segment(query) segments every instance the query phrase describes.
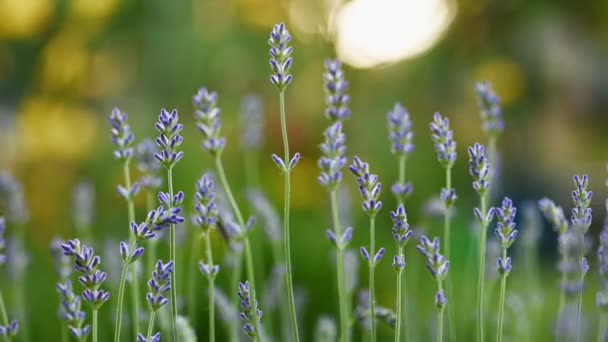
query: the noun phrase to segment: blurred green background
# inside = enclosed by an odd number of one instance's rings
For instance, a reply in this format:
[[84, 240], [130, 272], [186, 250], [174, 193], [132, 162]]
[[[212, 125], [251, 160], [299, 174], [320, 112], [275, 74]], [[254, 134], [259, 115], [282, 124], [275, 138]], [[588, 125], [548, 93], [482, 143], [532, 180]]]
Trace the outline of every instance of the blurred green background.
[[[421, 225], [432, 235], [440, 234], [440, 223], [424, 217], [424, 204], [439, 193], [443, 183], [443, 170], [437, 162], [428, 127], [435, 110], [450, 118], [460, 153], [454, 171], [458, 199], [452, 264], [465, 260], [471, 247], [472, 207], [477, 204], [468, 173], [466, 147], [477, 141], [484, 142], [474, 89], [475, 82], [489, 80], [501, 98], [507, 129], [498, 142], [502, 167], [497, 196], [509, 195], [517, 205], [548, 195], [569, 209], [573, 173], [589, 173], [595, 194], [593, 234], [600, 230], [604, 209], [608, 115], [608, 1], [441, 0], [425, 1], [257, 0], [215, 1], [107, 0], [0, 0], [0, 167], [13, 173], [24, 185], [31, 217], [25, 228], [33, 260], [28, 274], [28, 302], [37, 304], [30, 325], [43, 327], [32, 332], [34, 341], [58, 332], [53, 320], [57, 299], [48, 247], [53, 236], [73, 237], [72, 192], [77, 183], [90, 180], [95, 186], [95, 236], [101, 249], [105, 239], [126, 239], [126, 208], [114, 189], [122, 181], [120, 165], [112, 159], [108, 115], [115, 105], [128, 113], [137, 141], [155, 135], [153, 123], [161, 108], [177, 108], [185, 125], [185, 157], [174, 172], [176, 187], [192, 198], [195, 180], [213, 164], [200, 147], [201, 138], [193, 123], [191, 97], [200, 85], [219, 92], [223, 118], [223, 131], [229, 139], [225, 157], [227, 174], [244, 206], [246, 182], [240, 141], [239, 114], [242, 96], [256, 93], [264, 100], [264, 148], [260, 153], [261, 184], [278, 209], [282, 206], [282, 180], [269, 155], [282, 151], [277, 93], [268, 80], [268, 35], [273, 24], [284, 21], [294, 37], [294, 80], [287, 92], [287, 111], [291, 149], [304, 155], [293, 177], [293, 212], [292, 235], [295, 284], [307, 290], [307, 306], [301, 318], [308, 339], [319, 313], [336, 313], [331, 262], [332, 250], [323, 233], [330, 223], [327, 193], [316, 183], [319, 148], [325, 126], [322, 75], [324, 58], [338, 56], [346, 61], [353, 116], [345, 125], [349, 156], [358, 155], [369, 162], [385, 184], [383, 213], [377, 228], [380, 244], [393, 251], [388, 214], [396, 205], [388, 190], [398, 174], [387, 137], [386, 114], [398, 100], [410, 111], [414, 125], [416, 149], [408, 161], [408, 179], [414, 183], [414, 194], [406, 201], [411, 224]], [[544, 287], [555, 292], [555, 235], [547, 228], [541, 242]], [[367, 242], [367, 225], [352, 176], [344, 175], [350, 194], [356, 247]], [[378, 272], [378, 300], [381, 305], [392, 306], [394, 273], [386, 259]], [[432, 293], [427, 288], [417, 298], [421, 317], [432, 317]], [[473, 283], [464, 270], [453, 265], [455, 277], [463, 280], [461, 291], [472, 295]], [[412, 243], [406, 255], [414, 264], [420, 261]], [[202, 304], [198, 333], [205, 337]], [[461, 315], [463, 337], [471, 316]], [[143, 197], [136, 204], [140, 218], [145, 208]], [[541, 327], [550, 330], [551, 314]], [[587, 290], [590, 312], [594, 294]], [[427, 274], [420, 274], [420, 282], [431, 281]], [[367, 269], [360, 268], [364, 287]], [[270, 255], [268, 247], [255, 253]], [[430, 333], [421, 327], [420, 337]]]

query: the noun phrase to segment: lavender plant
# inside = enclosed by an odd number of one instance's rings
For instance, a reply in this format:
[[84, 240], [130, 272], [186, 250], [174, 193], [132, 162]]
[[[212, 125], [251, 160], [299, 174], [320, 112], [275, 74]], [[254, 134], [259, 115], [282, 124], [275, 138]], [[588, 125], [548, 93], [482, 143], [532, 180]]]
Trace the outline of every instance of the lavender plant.
[[344, 278], [344, 253], [346, 248], [352, 237], [352, 228], [349, 227], [342, 231], [340, 224], [339, 212], [337, 196], [337, 189], [342, 179], [342, 169], [346, 164], [347, 160], [345, 156], [346, 151], [345, 140], [345, 136], [342, 132], [342, 123], [336, 122], [326, 129], [325, 134], [325, 141], [321, 146], [322, 156], [317, 163], [322, 172], [318, 178], [319, 183], [329, 191], [333, 226], [333, 230], [327, 230], [328, 237], [337, 249], [337, 271], [338, 293], [340, 316], [340, 341], [342, 342], [350, 340], [349, 329], [348, 306]]
[[110, 293], [101, 289], [101, 286], [107, 277], [106, 272], [100, 270], [101, 262], [101, 258], [94, 254], [93, 248], [83, 244], [77, 239], [72, 239], [61, 245], [65, 255], [73, 257], [74, 263], [74, 269], [83, 275], [79, 276], [79, 281], [85, 288], [82, 294], [83, 300], [88, 303], [92, 311], [92, 330], [93, 342], [97, 342], [98, 334], [98, 311], [101, 307], [110, 297]]
[[171, 276], [174, 269], [174, 261], [169, 261], [168, 263], [164, 263], [160, 260], [158, 260], [154, 269], [152, 276], [148, 282], [149, 291], [146, 296], [147, 301], [150, 307], [150, 313], [147, 334], [145, 338], [142, 334], [138, 334], [138, 341], [160, 341], [160, 333], [153, 334], [155, 318], [157, 312], [169, 301], [165, 296], [172, 289], [172, 281]]
[[[0, 332], [0, 336], [2, 336], [6, 342], [8, 342], [17, 334], [19, 329], [19, 323], [15, 320], [9, 322], [6, 308], [1, 289], [0, 292]], [[0, 217], [0, 267], [6, 265], [7, 257], [4, 253], [6, 242], [4, 236], [6, 229], [6, 223], [4, 217]]]
[[398, 101], [394, 106], [393, 110], [388, 112], [387, 116], [389, 135], [389, 139], [391, 142], [391, 152], [398, 158], [399, 164], [399, 174], [397, 182], [394, 183], [391, 189], [397, 199], [398, 203], [404, 203], [404, 199], [411, 194], [413, 187], [411, 183], [406, 181], [406, 164], [408, 156], [414, 151], [412, 125], [409, 113]]
[[279, 92], [279, 100], [281, 119], [281, 126], [284, 151], [283, 160], [275, 154], [271, 155], [274, 161], [284, 174], [284, 212], [283, 225], [284, 255], [286, 262], [286, 283], [293, 337], [296, 342], [299, 341], [295, 303], [293, 288], [292, 270], [290, 244], [290, 208], [291, 186], [290, 175], [300, 159], [300, 153], [295, 153], [291, 158], [289, 148], [285, 108], [285, 90], [291, 82], [292, 76], [289, 72], [294, 59], [291, 56], [293, 49], [290, 45], [291, 40], [291, 36], [283, 23], [274, 26], [270, 36], [269, 43], [271, 47], [270, 52], [270, 65], [273, 73], [270, 78], [271, 83], [276, 87]]
[[[500, 98], [497, 96], [489, 82], [480, 82], [475, 85], [475, 89], [478, 97], [478, 104], [480, 111], [482, 122], [482, 126], [484, 131], [488, 137], [488, 143], [489, 149], [488, 154], [489, 162], [492, 167], [496, 167], [496, 146], [498, 137], [504, 132], [505, 124], [502, 115], [502, 109], [500, 103]], [[494, 177], [494, 171], [492, 170], [490, 174]]]
[[361, 253], [363, 257], [368, 264], [369, 270], [369, 294], [371, 322], [371, 338], [372, 342], [376, 340], [375, 297], [375, 278], [374, 271], [376, 266], [381, 260], [385, 252], [385, 248], [380, 248], [377, 252], [375, 249], [375, 217], [382, 207], [382, 202], [378, 200], [381, 189], [381, 184], [378, 180], [378, 176], [370, 172], [368, 163], [363, 162], [359, 157], [354, 157], [353, 164], [349, 166], [349, 170], [357, 177], [357, 182], [359, 186], [359, 190], [364, 199], [363, 204], [363, 209], [369, 217], [370, 223], [370, 250], [368, 251], [365, 247], [361, 247]]
[[[608, 314], [608, 227], [605, 222], [604, 227], [599, 236], [599, 246], [597, 251], [600, 280], [600, 290], [597, 294], [597, 306], [600, 312], [597, 341], [599, 342], [603, 341], [606, 334], [606, 324], [608, 317], [607, 312]], [[606, 205], [608, 207], [608, 201]]]
[[396, 298], [396, 314], [395, 337], [395, 342], [400, 341], [401, 331], [401, 323], [403, 319], [402, 306], [402, 274], [406, 265], [405, 256], [402, 251], [414, 233], [410, 230], [404, 205], [401, 202], [395, 211], [391, 211], [390, 215], [393, 222], [392, 234], [397, 246], [397, 253], [393, 259], [393, 267], [397, 273], [397, 284], [396, 289], [397, 293]]
[[209, 284], [208, 294], [209, 308], [209, 341], [215, 341], [215, 305], [214, 301], [215, 279], [219, 271], [219, 265], [214, 265], [212, 255], [210, 234], [217, 223], [218, 217], [218, 213], [214, 198], [215, 198], [214, 184], [211, 178], [208, 174], [204, 174], [196, 185], [196, 192], [195, 196], [196, 200], [195, 208], [197, 213], [195, 220], [201, 231], [201, 236], [204, 240], [206, 253], [206, 262], [200, 261], [199, 266], [202, 273], [207, 277]]
[[[115, 107], [111, 113], [109, 120], [111, 127], [111, 134], [112, 142], [116, 148], [113, 152], [114, 158], [122, 163], [125, 186], [118, 185], [117, 189], [119, 194], [127, 203], [128, 218], [128, 222], [135, 222], [135, 214], [134, 199], [139, 191], [139, 185], [131, 182], [131, 178], [130, 163], [135, 153], [133, 145], [135, 137], [128, 122], [128, 114]], [[139, 286], [137, 277], [133, 277], [130, 288], [132, 301], [131, 313], [134, 323], [135, 331], [139, 331], [138, 311], [140, 306], [139, 299]], [[114, 341], [117, 342], [120, 337], [120, 327], [122, 322], [118, 320], [122, 314], [122, 297], [119, 291], [119, 302], [118, 306], [119, 312], [117, 316]], [[134, 240], [134, 236], [130, 236], [130, 241]]]
[[[71, 283], [69, 279], [72, 274], [71, 258], [63, 253], [61, 246], [65, 241], [56, 238], [51, 241], [51, 252], [53, 259], [55, 271], [59, 279], [58, 287], [60, 285], [64, 288], [69, 287], [69, 291], [59, 291], [61, 296], [61, 300], [59, 308], [58, 315], [61, 319], [70, 320], [66, 318], [66, 313], [70, 311], [71, 306], [70, 306], [73, 301], [69, 295], [71, 291]], [[61, 328], [61, 336], [62, 342], [67, 342], [68, 340], [67, 329]], [[65, 300], [69, 299], [69, 301]]]
[[498, 322], [497, 337], [497, 341], [502, 341], [503, 333], [504, 310], [506, 294], [506, 281], [511, 269], [511, 258], [507, 256], [507, 250], [510, 248], [518, 234], [518, 230], [515, 227], [515, 221], [516, 209], [513, 205], [512, 201], [507, 197], [505, 197], [502, 203], [502, 207], [496, 209], [495, 211], [498, 221], [497, 226], [495, 229], [495, 235], [502, 248], [502, 256], [498, 258], [497, 263], [498, 272], [501, 276]]
[[56, 287], [61, 299], [61, 304], [59, 312], [60, 318], [65, 321], [70, 332], [77, 340], [82, 342], [86, 341], [91, 330], [91, 325], [85, 324], [86, 314], [81, 308], [81, 297], [74, 294], [71, 281], [69, 279], [62, 283], [58, 283]]
[[343, 121], [350, 118], [351, 112], [348, 106], [351, 97], [346, 92], [349, 88], [349, 83], [346, 81], [344, 72], [342, 69], [342, 63], [339, 59], [332, 60], [328, 58], [325, 62], [325, 67], [326, 71], [323, 75], [325, 95], [325, 100], [327, 107], [325, 113], [326, 117], [333, 122]]
[[239, 283], [239, 289], [237, 293], [241, 301], [241, 310], [240, 317], [244, 324], [243, 330], [252, 341], [257, 342], [260, 338], [260, 320], [262, 316], [262, 312], [258, 306], [258, 302], [256, 298], [255, 292], [250, 286], [249, 282], [247, 281], [244, 283]]
[[[455, 189], [451, 186], [452, 180], [451, 171], [455, 162], [457, 157], [456, 146], [453, 136], [453, 132], [450, 128], [449, 123], [449, 119], [442, 117], [440, 113], [435, 113], [433, 119], [430, 125], [431, 135], [437, 155], [438, 161], [445, 170], [445, 187], [441, 189], [440, 199], [445, 209], [444, 214], [444, 253], [446, 258], [450, 260], [450, 242], [451, 220], [450, 212], [457, 198]], [[455, 340], [456, 333], [455, 328], [454, 308], [451, 305], [448, 309], [448, 320], [450, 331], [451, 340]], [[447, 276], [446, 284], [448, 295], [453, 299], [450, 275]]]
[[483, 341], [485, 337], [484, 332], [484, 314], [485, 307], [484, 303], [485, 299], [484, 294], [484, 279], [486, 252], [487, 232], [488, 227], [493, 218], [494, 212], [494, 208], [486, 209], [487, 193], [490, 185], [489, 178], [489, 171], [490, 167], [486, 156], [484, 146], [477, 143], [468, 149], [470, 170], [470, 173], [474, 180], [473, 187], [480, 197], [480, 208], [475, 208], [474, 213], [479, 223], [481, 231], [479, 243], [479, 259], [477, 301], [478, 306], [477, 310], [478, 330], [478, 340]]
[[[180, 192], [174, 196], [173, 183], [173, 169], [178, 162], [183, 158], [183, 152], [178, 150], [183, 141], [183, 139], [180, 133], [183, 129], [183, 125], [179, 122], [178, 111], [174, 109], [169, 113], [166, 109], [162, 109], [155, 127], [159, 134], [155, 141], [160, 151], [154, 154], [155, 159], [167, 169], [167, 178], [168, 192], [164, 202], [161, 198], [161, 203], [165, 204], [165, 207], [171, 209], [178, 208], [183, 200], [183, 193]], [[172, 333], [175, 341], [177, 338], [177, 332], [175, 326], [175, 322], [177, 318], [177, 298], [176, 269], [176, 266], [171, 274], [171, 279], [173, 286], [171, 290]], [[176, 258], [176, 244], [175, 223], [171, 223], [169, 228], [170, 230], [170, 260], [175, 262]]]
[[420, 243], [416, 249], [426, 257], [426, 266], [431, 275], [437, 281], [437, 292], [435, 296], [435, 305], [437, 309], [438, 316], [437, 321], [437, 332], [436, 336], [438, 342], [443, 341], [443, 313], [444, 309], [447, 304], [447, 299], [443, 290], [443, 282], [447, 275], [449, 268], [449, 261], [444, 256], [440, 254], [440, 242], [438, 237], [436, 237], [431, 241], [426, 236], [422, 236]]

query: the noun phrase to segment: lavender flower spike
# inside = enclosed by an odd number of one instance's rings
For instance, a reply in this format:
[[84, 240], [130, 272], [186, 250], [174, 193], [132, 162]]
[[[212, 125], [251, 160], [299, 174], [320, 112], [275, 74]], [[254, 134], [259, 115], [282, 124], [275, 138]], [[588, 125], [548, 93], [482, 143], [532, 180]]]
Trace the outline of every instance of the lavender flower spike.
[[148, 282], [149, 291], [146, 297], [149, 305], [153, 312], [157, 311], [169, 301], [164, 295], [171, 290], [171, 274], [173, 271], [174, 263], [171, 261], [165, 264], [160, 260], [158, 260], [155, 268], [152, 274], [152, 278]]
[[498, 219], [498, 223], [495, 232], [496, 237], [502, 248], [502, 256], [498, 258], [497, 263], [498, 271], [501, 276], [498, 323], [497, 336], [497, 341], [502, 341], [504, 313], [504, 309], [506, 296], [506, 279], [511, 270], [511, 258], [507, 256], [507, 251], [513, 243], [518, 234], [518, 230], [515, 229], [515, 221], [516, 209], [513, 205], [512, 201], [507, 197], [505, 197], [502, 204], [502, 207], [496, 209], [495, 212]]
[[114, 108], [111, 113], [109, 120], [111, 127], [112, 142], [117, 148], [113, 154], [116, 159], [125, 162], [130, 161], [134, 154], [133, 141], [134, 143], [134, 136], [127, 121], [128, 117], [127, 113], [121, 112], [118, 108]]
[[470, 172], [474, 180], [473, 187], [480, 195], [484, 195], [488, 191], [489, 187], [489, 172], [490, 168], [488, 160], [486, 157], [485, 150], [484, 146], [477, 143], [473, 146], [468, 148], [469, 158]]
[[221, 110], [217, 107], [218, 95], [216, 92], [210, 92], [204, 87], [199, 89], [193, 98], [193, 102], [196, 109], [194, 114], [197, 126], [200, 131], [203, 135], [203, 149], [208, 150], [214, 157], [222, 152], [226, 142], [225, 138], [220, 135], [221, 125]]
[[438, 155], [438, 159], [444, 168], [451, 168], [453, 165], [457, 157], [456, 148], [456, 143], [453, 138], [453, 131], [450, 130], [448, 118], [443, 118], [440, 113], [434, 113], [434, 120], [430, 125], [432, 135], [432, 139], [435, 145], [435, 149]]
[[592, 211], [590, 207], [593, 194], [593, 191], [587, 191], [588, 181], [588, 175], [581, 176], [575, 175], [574, 180], [577, 188], [572, 194], [572, 198], [575, 206], [572, 211], [572, 216], [571, 220], [573, 228], [579, 231], [584, 235], [588, 230], [592, 220]]
[[57, 283], [57, 289], [61, 298], [61, 306], [59, 312], [60, 318], [66, 321], [68, 328], [73, 336], [77, 338], [80, 341], [85, 340], [91, 330], [91, 326], [83, 324], [86, 318], [86, 313], [81, 310], [81, 297], [74, 294], [71, 281], [69, 279], [64, 283]]
[[551, 200], [547, 198], [542, 198], [544, 199], [539, 200], [538, 205], [541, 211], [545, 217], [552, 225], [555, 231], [559, 234], [564, 234], [568, 231], [569, 224], [564, 214], [562, 207], [558, 206]]
[[167, 169], [171, 169], [183, 158], [183, 151], [178, 151], [178, 147], [182, 144], [183, 139], [180, 133], [183, 129], [183, 125], [179, 123], [178, 111], [174, 109], [170, 112], [162, 108], [158, 120], [155, 124], [155, 127], [159, 135], [156, 139], [156, 144], [161, 150], [154, 155], [157, 161]]
[[321, 146], [322, 155], [318, 162], [318, 165], [321, 170], [321, 174], [318, 178], [319, 183], [330, 191], [334, 191], [342, 178], [342, 168], [346, 165], [347, 161], [345, 155], [346, 151], [345, 140], [345, 136], [342, 131], [342, 126], [340, 122], [337, 122], [327, 128], [324, 134], [325, 136], [325, 142]]
[[270, 60], [270, 65], [273, 73], [270, 78], [271, 83], [275, 85], [280, 92], [284, 91], [287, 86], [292, 82], [292, 75], [289, 73], [293, 60], [291, 56], [293, 49], [289, 44], [291, 41], [291, 36], [283, 23], [275, 25], [270, 35], [269, 43], [271, 47], [269, 52], [271, 57]]
[[477, 93], [479, 106], [481, 114], [481, 118], [483, 123], [483, 128], [486, 133], [491, 136], [496, 136], [504, 131], [505, 125], [502, 116], [502, 111], [499, 97], [496, 95], [489, 81], [475, 84], [475, 89]]
[[382, 207], [382, 202], [378, 200], [381, 189], [381, 184], [378, 180], [378, 176], [369, 172], [369, 164], [364, 162], [358, 157], [353, 157], [353, 164], [348, 167], [351, 173], [357, 177], [357, 182], [359, 186], [359, 190], [364, 199], [363, 204], [363, 209], [370, 217], [374, 217]]
[[255, 292], [251, 290], [248, 280], [244, 283], [239, 283], [238, 295], [241, 301], [241, 310], [240, 317], [244, 324], [243, 330], [250, 338], [253, 341], [257, 340], [260, 334], [259, 327], [259, 322], [262, 316], [262, 312], [259, 308], [255, 293]]
[[431, 275], [437, 281], [437, 292], [435, 296], [435, 304], [438, 313], [437, 328], [437, 341], [442, 341], [443, 335], [443, 312], [448, 301], [443, 290], [443, 282], [447, 276], [449, 268], [449, 260], [445, 259], [443, 255], [440, 254], [440, 242], [438, 237], [435, 237], [432, 241], [425, 236], [422, 236], [419, 244], [416, 249], [426, 257], [426, 266]]
[[393, 110], [388, 112], [387, 117], [388, 121], [389, 137], [391, 144], [391, 152], [394, 154], [399, 156], [404, 155], [406, 156], [412, 153], [414, 149], [413, 141], [412, 122], [409, 113], [398, 101], [394, 106]]
[[327, 59], [325, 62], [325, 67], [326, 71], [323, 75], [324, 83], [324, 88], [326, 96], [326, 102], [327, 108], [325, 112], [326, 117], [334, 122], [346, 120], [346, 119], [350, 118], [351, 112], [348, 106], [351, 97], [346, 92], [350, 86], [345, 79], [341, 61], [337, 59], [335, 60]]

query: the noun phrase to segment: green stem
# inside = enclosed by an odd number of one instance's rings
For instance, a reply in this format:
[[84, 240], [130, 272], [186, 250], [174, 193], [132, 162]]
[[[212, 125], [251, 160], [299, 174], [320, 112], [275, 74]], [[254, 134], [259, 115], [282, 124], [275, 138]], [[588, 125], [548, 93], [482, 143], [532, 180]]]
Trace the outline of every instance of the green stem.
[[68, 332], [66, 327], [62, 324], [61, 326], [60, 324], [60, 328], [61, 340], [63, 342], [68, 342]]
[[[401, 281], [401, 271], [398, 276], [398, 285], [397, 296], [402, 299], [397, 302], [397, 311], [401, 313], [397, 315], [397, 324], [398, 328], [396, 331], [396, 341], [400, 340], [401, 336], [400, 328], [402, 324], [402, 322], [406, 320], [407, 312], [407, 290], [406, 283]], [[399, 184], [405, 185], [406, 179], [406, 167], [407, 155], [404, 154], [399, 157], [399, 171], [398, 178]], [[404, 329], [404, 340], [407, 341], [409, 340], [410, 329]], [[400, 204], [404, 204], [405, 196], [401, 195], [397, 195], [397, 199]], [[403, 254], [403, 248], [401, 247], [398, 249], [400, 250], [399, 255]]]
[[[119, 342], [121, 337], [122, 315], [124, 292], [128, 270], [130, 265], [129, 262], [131, 260], [126, 260], [123, 267], [120, 280], [118, 296], [117, 312], [115, 324], [115, 331], [114, 342]], [[131, 255], [136, 245], [136, 241], [133, 241], [130, 246], [128, 255]]]
[[[442, 308], [438, 308], [437, 330], [437, 342], [442, 342], [443, 340], [443, 315], [444, 307], [440, 307]], [[438, 293], [440, 293], [444, 290], [442, 288], [442, 284], [441, 280], [438, 280]]]
[[[146, 250], [146, 270], [145, 274], [152, 274], [155, 268], [157, 247], [157, 239], [152, 239], [148, 241], [148, 247]], [[155, 209], [154, 194], [150, 191], [146, 191], [146, 205], [147, 213]]]
[[[451, 225], [451, 219], [450, 214], [451, 204], [445, 208], [446, 211], [444, 215], [444, 252], [447, 260], [451, 260], [450, 249], [451, 241], [450, 237]], [[450, 337], [450, 341], [455, 342], [457, 338], [455, 318], [454, 309], [455, 305], [448, 305], [448, 324]], [[447, 274], [446, 282], [447, 294], [450, 301], [454, 304], [455, 297], [453, 296], [452, 287], [451, 273]], [[451, 192], [451, 166], [446, 169], [446, 190]]]
[[[196, 322], [195, 315], [196, 317], [196, 290], [195, 292], [196, 284], [196, 280], [197, 272], [190, 272], [188, 279], [188, 297], [189, 321], [193, 323]], [[200, 239], [194, 231], [194, 235], [192, 238], [191, 256], [190, 265], [193, 269], [198, 269], [198, 265], [200, 244]]]
[[[403, 155], [399, 157], [399, 169], [398, 167], [399, 172], [398, 177], [398, 181], [400, 185], [404, 185], [406, 180], [406, 159], [407, 159], [406, 155]], [[405, 196], [401, 194], [397, 194], [397, 199], [398, 203], [404, 203]]]
[[[577, 314], [576, 331], [577, 336], [576, 341], [579, 342], [581, 339], [581, 332], [580, 325], [581, 327], [582, 306], [583, 293], [582, 288], [579, 292], [578, 296], [577, 307]], [[584, 284], [584, 279], [585, 273], [581, 271], [580, 284]], [[581, 266], [583, 261], [581, 258]]]
[[496, 177], [496, 173], [497, 147], [497, 137], [494, 135], [489, 136], [488, 145], [489, 150], [488, 153], [488, 160], [490, 167], [489, 173], [490, 175], [490, 184], [486, 196], [492, 201], [493, 196], [494, 192], [494, 188], [497, 183], [495, 181]]
[[[209, 276], [209, 291], [208, 295], [209, 307], [209, 342], [215, 342], [215, 316], [214, 293], [215, 288], [214, 281], [215, 276]], [[210, 237], [210, 230], [207, 234], [203, 233], [203, 237], [205, 241], [207, 262], [211, 266], [213, 266], [213, 262], [211, 246]]]
[[149, 322], [148, 326], [147, 337], [147, 341], [151, 341], [151, 337], [153, 332], [154, 324], [155, 319], [156, 311], [152, 310], [152, 311], [150, 314]]
[[[176, 325], [177, 313], [177, 292], [176, 273], [177, 269], [176, 260], [176, 245], [175, 226], [173, 223], [170, 227], [170, 258], [174, 263], [174, 267], [171, 273], [171, 301], [172, 323], [172, 329], [173, 341], [179, 341], [177, 333]], [[168, 186], [169, 196], [172, 200], [174, 194], [173, 192], [172, 167], [167, 168], [167, 180]]]
[[[134, 337], [139, 331], [139, 309], [140, 305], [139, 298], [139, 290], [138, 277], [134, 275], [131, 280], [130, 284], [132, 311], [132, 318], [134, 330]], [[130, 162], [126, 161], [123, 166], [123, 170], [126, 190], [129, 192], [132, 186], [131, 179], [130, 170], [129, 166]], [[135, 209], [133, 200], [130, 196], [127, 198], [127, 202], [128, 216], [129, 224], [135, 221]], [[135, 236], [132, 234], [130, 234], [130, 241], [132, 244], [135, 240]], [[122, 301], [122, 297], [120, 300]]]
[[376, 341], [376, 326], [375, 303], [375, 281], [374, 277], [375, 263], [374, 259], [375, 251], [375, 219], [372, 215], [370, 218], [370, 250], [369, 273], [369, 298], [370, 302], [371, 326], [371, 341], [374, 342]]
[[[286, 270], [287, 290], [293, 338], [294, 342], [299, 342], [299, 336], [297, 322], [295, 303], [293, 287], [292, 268], [290, 246], [290, 197], [291, 193], [290, 182], [290, 175], [292, 170], [289, 169], [284, 171], [284, 186], [285, 190], [284, 199], [284, 218], [283, 223], [284, 249], [284, 253], [286, 261]], [[279, 95], [282, 134], [284, 149], [284, 162], [287, 167], [289, 167], [290, 157], [286, 119], [285, 106], [284, 89]]]
[[[558, 323], [561, 318], [563, 311], [565, 305], [566, 299], [565, 291], [563, 289], [563, 285], [566, 283], [567, 279], [567, 274], [566, 272], [562, 272], [561, 277], [561, 281], [559, 285], [559, 290], [560, 294], [558, 310], [557, 315], [557, 317]], [[559, 324], [556, 324], [555, 329], [555, 337], [559, 336]], [[565, 254], [564, 259], [564, 264], [568, 264], [568, 258]]]
[[[496, 341], [501, 342], [502, 340], [503, 332], [504, 310], [506, 294], [506, 286], [507, 274], [503, 274], [501, 277], [500, 291], [499, 304], [499, 308], [498, 325]], [[503, 249], [502, 260], [506, 261], [507, 256], [507, 252], [506, 248]]]
[[483, 221], [480, 225], [481, 232], [479, 252], [480, 262], [479, 260], [478, 279], [478, 289], [477, 293], [478, 295], [477, 300], [478, 306], [477, 310], [478, 328], [478, 341], [484, 341], [484, 283], [486, 250], [487, 228], [485, 221], [486, 215], [486, 196], [481, 194], [480, 199], [481, 213]]
[[[340, 342], [350, 341], [349, 328], [349, 319], [348, 317], [345, 284], [344, 279], [344, 250], [343, 246], [337, 246], [337, 270], [338, 292], [339, 303], [340, 321], [340, 325], [341, 329], [340, 334]], [[341, 236], [341, 232], [338, 208], [337, 193], [335, 189], [330, 192], [330, 198], [332, 213], [332, 217], [334, 229], [334, 232], [337, 237]]]
[[[401, 331], [402, 311], [402, 270], [397, 271], [396, 302], [396, 315], [395, 338], [395, 342], [400, 342]], [[400, 256], [403, 254], [403, 247], [399, 246], [397, 255]]]
[[[1, 322], [6, 328], [9, 324], [9, 323], [6, 309], [2, 293], [2, 291], [0, 291], [0, 311], [2, 322]], [[8, 335], [4, 336], [4, 342], [8, 342], [12, 339]]]
[[602, 312], [600, 314], [600, 318], [598, 328], [597, 342], [603, 342], [606, 330], [606, 325], [607, 317], [606, 313]]
[[98, 340], [98, 311], [97, 309], [93, 309], [92, 312], [92, 338], [93, 342], [97, 342]]

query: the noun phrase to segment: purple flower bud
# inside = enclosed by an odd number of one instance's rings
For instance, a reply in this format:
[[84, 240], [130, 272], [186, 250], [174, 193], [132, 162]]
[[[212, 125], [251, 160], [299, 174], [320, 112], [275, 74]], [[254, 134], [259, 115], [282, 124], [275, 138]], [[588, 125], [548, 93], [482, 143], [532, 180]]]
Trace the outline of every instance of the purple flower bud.
[[280, 169], [284, 172], [288, 171], [284, 162], [280, 157], [275, 154], [272, 154], [272, 159], [279, 169]]
[[378, 176], [370, 173], [369, 164], [364, 162], [359, 157], [353, 157], [353, 164], [348, 167], [351, 173], [357, 177], [357, 182], [360, 186], [359, 189], [364, 199], [363, 206], [364, 211], [371, 217], [375, 216], [380, 210], [382, 206], [382, 202], [378, 201], [381, 190], [381, 183], [378, 182]]
[[342, 178], [341, 169], [346, 165], [347, 161], [345, 155], [346, 151], [345, 140], [345, 136], [342, 132], [342, 126], [340, 122], [336, 122], [325, 130], [325, 142], [321, 146], [322, 155], [319, 160], [318, 165], [321, 170], [321, 174], [318, 178], [319, 183], [330, 191], [333, 191]]
[[240, 300], [241, 312], [239, 315], [244, 324], [244, 330], [250, 338], [257, 339], [259, 332], [259, 328], [258, 324], [260, 319], [262, 316], [262, 312], [259, 308], [257, 299], [255, 293], [251, 288], [247, 280], [245, 283], [239, 283], [239, 288], [237, 294]]
[[289, 164], [289, 171], [293, 170], [300, 160], [301, 156], [299, 152], [298, 152], [296, 153], [295, 153], [291, 160]]
[[127, 113], [121, 112], [118, 108], [114, 108], [111, 113], [109, 120], [111, 127], [112, 142], [117, 148], [113, 153], [115, 158], [123, 162], [130, 160], [134, 154], [134, 150], [132, 146], [134, 141], [134, 136], [127, 121]]
[[400, 103], [395, 103], [393, 110], [388, 112], [387, 118], [388, 120], [389, 138], [391, 141], [391, 152], [396, 155], [401, 156], [407, 156], [414, 150], [414, 146], [412, 142], [413, 139], [412, 124], [409, 113]]
[[183, 156], [183, 152], [177, 150], [183, 140], [180, 133], [183, 129], [183, 125], [178, 122], [179, 119], [177, 110], [173, 109], [170, 113], [166, 110], [162, 109], [155, 127], [159, 134], [156, 143], [161, 150], [154, 155], [157, 161], [166, 168], [171, 168], [179, 162]]
[[385, 253], [385, 248], [380, 248], [375, 255], [373, 260], [373, 264], [376, 265], [380, 262], [383, 257]]
[[405, 257], [402, 253], [401, 255], [395, 255], [393, 259], [393, 267], [397, 272], [401, 272], [405, 267], [406, 266]]
[[168, 299], [163, 295], [170, 291], [171, 287], [171, 274], [173, 271], [174, 263], [171, 261], [165, 264], [160, 260], [158, 260], [155, 268], [152, 274], [152, 278], [147, 282], [150, 290], [147, 294], [146, 298], [152, 310], [157, 311], [168, 302]]
[[370, 262], [371, 257], [369, 253], [365, 247], [361, 247], [360, 250], [360, 252], [365, 261]]
[[476, 83], [475, 87], [478, 97], [479, 106], [484, 130], [488, 135], [495, 136], [503, 132], [505, 125], [502, 116], [502, 111], [499, 97], [494, 92], [489, 82]]
[[453, 138], [453, 131], [450, 130], [448, 118], [444, 118], [438, 113], [434, 113], [434, 121], [429, 125], [432, 133], [432, 139], [435, 145], [435, 149], [438, 155], [439, 162], [446, 168], [451, 168], [453, 165], [457, 157], [456, 148], [456, 143]]
[[291, 56], [293, 50], [289, 45], [291, 40], [291, 36], [283, 23], [275, 25], [270, 35], [269, 43], [271, 47], [270, 52], [270, 63], [273, 73], [270, 78], [271, 82], [276, 86], [279, 91], [284, 91], [287, 86], [291, 83], [292, 77], [289, 73], [293, 60]]
[[488, 160], [486, 157], [485, 150], [484, 146], [477, 143], [473, 146], [468, 148], [470, 171], [470, 173], [474, 180], [473, 184], [473, 188], [481, 195], [485, 194], [489, 188], [489, 184], [490, 179], [489, 175], [490, 167]]
[[350, 117], [351, 113], [348, 105], [350, 101], [350, 97], [346, 93], [349, 87], [349, 83], [345, 80], [344, 73], [341, 67], [343, 63], [339, 60], [333, 60], [327, 59], [325, 63], [326, 72], [323, 74], [325, 95], [327, 108], [325, 112], [326, 117], [334, 122], [346, 120]]
[[436, 293], [435, 298], [435, 305], [437, 309], [442, 310], [445, 306], [447, 303], [447, 299], [443, 291], [440, 291]]

